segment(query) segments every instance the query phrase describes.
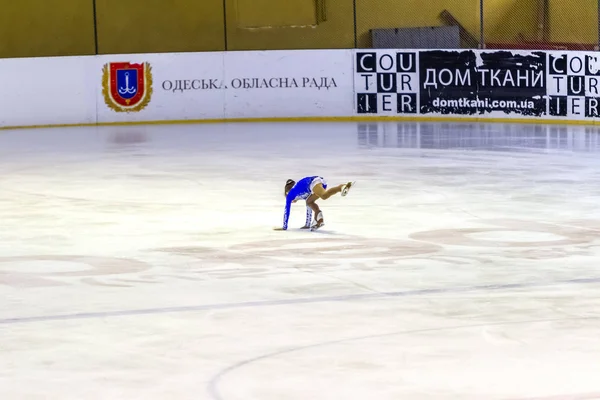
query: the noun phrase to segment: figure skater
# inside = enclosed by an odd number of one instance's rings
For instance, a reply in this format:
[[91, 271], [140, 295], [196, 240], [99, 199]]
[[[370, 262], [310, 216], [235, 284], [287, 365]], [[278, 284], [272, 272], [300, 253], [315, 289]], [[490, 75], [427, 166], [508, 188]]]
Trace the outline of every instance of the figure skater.
[[[345, 197], [355, 182], [350, 182], [327, 189], [327, 184], [324, 178], [319, 176], [306, 177], [297, 182], [289, 178], [285, 185], [284, 193], [286, 198], [286, 202], [283, 223], [283, 227], [278, 227], [274, 230], [287, 230], [291, 208], [291, 204], [299, 200], [306, 200], [307, 212], [305, 225], [300, 229], [310, 229], [313, 231], [324, 226], [323, 214], [315, 201], [319, 199], [325, 200], [338, 193]], [[310, 223], [314, 212], [315, 218], [315, 222]]]

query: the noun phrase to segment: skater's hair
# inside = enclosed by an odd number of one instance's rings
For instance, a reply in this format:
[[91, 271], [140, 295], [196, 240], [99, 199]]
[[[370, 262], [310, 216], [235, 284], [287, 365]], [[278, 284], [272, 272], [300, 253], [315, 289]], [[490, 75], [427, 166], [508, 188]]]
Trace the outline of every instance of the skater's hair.
[[284, 190], [284, 193], [287, 197], [287, 194], [296, 183], [294, 180], [290, 179], [289, 178], [286, 182]]

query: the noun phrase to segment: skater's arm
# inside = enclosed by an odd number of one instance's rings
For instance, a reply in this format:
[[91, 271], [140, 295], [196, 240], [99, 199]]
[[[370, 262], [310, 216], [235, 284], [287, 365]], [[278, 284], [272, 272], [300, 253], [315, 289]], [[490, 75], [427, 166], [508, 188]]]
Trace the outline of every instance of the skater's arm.
[[291, 210], [291, 205], [292, 201], [290, 200], [292, 199], [289, 195], [286, 199], [286, 203], [284, 212], [283, 225], [283, 230], [287, 230], [288, 226], [288, 223]]

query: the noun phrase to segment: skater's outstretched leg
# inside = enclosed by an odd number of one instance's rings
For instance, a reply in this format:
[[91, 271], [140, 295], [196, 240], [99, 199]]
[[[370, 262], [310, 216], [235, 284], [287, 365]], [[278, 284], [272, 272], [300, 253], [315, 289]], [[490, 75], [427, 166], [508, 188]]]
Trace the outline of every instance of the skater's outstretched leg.
[[317, 184], [313, 189], [313, 193], [323, 200], [327, 199], [338, 193], [342, 193], [342, 197], [346, 195], [353, 184], [353, 182], [347, 182], [349, 183], [339, 185], [328, 189], [325, 189], [322, 184]]
[[325, 200], [336, 194], [340, 193], [341, 192], [344, 185], [340, 185], [327, 189], [324, 188], [322, 184], [317, 184], [313, 189], [313, 193], [321, 199]]

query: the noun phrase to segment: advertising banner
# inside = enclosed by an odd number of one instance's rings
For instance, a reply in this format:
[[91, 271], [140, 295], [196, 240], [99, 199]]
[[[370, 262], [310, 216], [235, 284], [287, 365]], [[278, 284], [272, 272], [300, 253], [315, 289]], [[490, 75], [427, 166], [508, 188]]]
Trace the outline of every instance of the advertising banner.
[[353, 82], [351, 69], [352, 51], [311, 50], [307, 51], [271, 51], [136, 55], [102, 56], [98, 58], [95, 84], [98, 88], [98, 122], [157, 121], [210, 120], [266, 118], [299, 118], [349, 116], [353, 114]]
[[547, 114], [547, 82], [546, 75], [547, 55], [543, 52], [452, 50], [394, 51], [393, 50], [355, 51], [355, 109], [357, 114], [393, 115], [429, 115], [531, 117], [539, 117]]

